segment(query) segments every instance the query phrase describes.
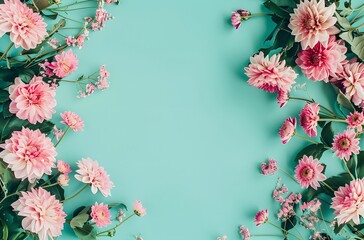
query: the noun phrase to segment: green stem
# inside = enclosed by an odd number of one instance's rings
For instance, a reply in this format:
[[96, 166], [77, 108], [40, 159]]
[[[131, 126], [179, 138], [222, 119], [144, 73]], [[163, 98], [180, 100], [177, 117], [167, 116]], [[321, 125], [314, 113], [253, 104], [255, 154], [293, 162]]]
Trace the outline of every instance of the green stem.
[[309, 142], [316, 144], [320, 144], [320, 143], [309, 138], [297, 133], [298, 132], [294, 133], [294, 137], [295, 136], [299, 137]]
[[1, 54], [0, 61], [6, 57], [7, 57], [8, 52], [9, 52], [14, 45], [14, 43], [11, 43], [2, 55]]
[[347, 162], [344, 160], [343, 160], [345, 167], [350, 176], [354, 181], [356, 179], [354, 177], [350, 171], [350, 170], [347, 165]]
[[346, 120], [342, 119], [337, 119], [325, 118], [321, 118], [317, 121], [325, 121], [338, 122], [342, 122], [346, 123]]
[[57, 173], [50, 178], [42, 184], [39, 186], [42, 187], [56, 177], [57, 177], [61, 174], [59, 172]]
[[297, 183], [297, 181], [294, 177], [284, 170], [280, 168], [278, 169], [285, 174], [295, 182]]
[[249, 15], [249, 19], [251, 17], [266, 16], [273, 16], [273, 14], [259, 13], [255, 14], [253, 14]]
[[46, 188], [51, 187], [59, 184], [58, 183], [58, 182], [55, 183], [43, 186], [42, 188]]
[[4, 196], [4, 197], [0, 202], [0, 204], [5, 200], [8, 198], [16, 195], [20, 193], [18, 192], [14, 192], [14, 193]]
[[[296, 97], [289, 96], [289, 99], [295, 100], [304, 101], [308, 103], [314, 103], [316, 102], [312, 99], [308, 99], [304, 98]], [[320, 104], [319, 103], [320, 108], [324, 109], [325, 110], [329, 113], [334, 117], [338, 119], [343, 119], [338, 116], [337, 116], [335, 112], [334, 112], [328, 108]]]
[[274, 235], [276, 234], [253, 234], [250, 236], [254, 237], [269, 236], [275, 237], [279, 237], [283, 238], [285, 236], [281, 235], [276, 235], [278, 234]]
[[322, 181], [319, 183], [321, 183], [326, 187], [333, 192], [336, 192], [330, 187], [332, 186], [329, 186], [326, 182]]
[[55, 147], [57, 147], [64, 137], [70, 128], [69, 125], [59, 140], [55, 145]]
[[54, 10], [58, 9], [65, 8], [79, 4], [85, 3], [88, 2], [94, 2], [94, 0], [83, 0], [85, 1], [76, 2], [66, 5], [61, 6], [56, 8], [50, 8], [47, 10]]
[[77, 196], [86, 189], [89, 185], [88, 184], [84, 184], [86, 185], [76, 193], [70, 197], [60, 202], [62, 202], [63, 203], [68, 201], [76, 197]]
[[96, 236], [106, 236], [102, 234], [109, 233], [111, 231], [113, 231], [120, 226], [125, 222], [127, 221], [132, 217], [136, 215], [134, 212], [132, 215], [131, 215], [121, 222], [117, 224], [112, 228], [106, 230], [99, 233], [98, 232]]
[[271, 225], [287, 234], [292, 236], [296, 238], [297, 239], [301, 240], [301, 238], [292, 233], [291, 233], [288, 231], [284, 229], [269, 221], [266, 222], [270, 224], [271, 224]]

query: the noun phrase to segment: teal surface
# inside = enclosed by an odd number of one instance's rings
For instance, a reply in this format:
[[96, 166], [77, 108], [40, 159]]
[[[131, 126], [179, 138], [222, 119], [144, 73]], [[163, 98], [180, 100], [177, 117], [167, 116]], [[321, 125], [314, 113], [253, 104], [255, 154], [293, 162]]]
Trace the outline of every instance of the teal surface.
[[[107, 170], [115, 184], [111, 197], [104, 199], [101, 194], [93, 195], [85, 192], [72, 203], [66, 203], [66, 209], [71, 210], [78, 204], [92, 204], [96, 201], [116, 202], [121, 201], [130, 206], [135, 199], [140, 199], [149, 211], [144, 218], [134, 218], [119, 230], [115, 239], [133, 239], [133, 235], [142, 234], [143, 240], [158, 240], [215, 239], [221, 235], [227, 235], [229, 240], [239, 239], [238, 226], [244, 224], [256, 233], [280, 233], [269, 226], [254, 229], [252, 219], [257, 210], [277, 206], [270, 197], [277, 177], [264, 177], [259, 174], [259, 164], [269, 157], [278, 159], [282, 168], [292, 167], [292, 158], [304, 142], [296, 138], [286, 145], [282, 145], [277, 132], [285, 117], [297, 115], [303, 103], [291, 104], [280, 111], [274, 96], [248, 86], [243, 75], [243, 67], [248, 64], [250, 56], [260, 47], [273, 25], [265, 18], [255, 18], [244, 23], [237, 32], [229, 23], [231, 12], [239, 8], [244, 8], [256, 13], [262, 11], [262, 1], [222, 0], [123, 0], [120, 6], [111, 10], [115, 17], [102, 32], [94, 33], [81, 51], [77, 51], [80, 63], [76, 76], [92, 72], [103, 63], [111, 73], [111, 87], [107, 90], [84, 99], [76, 99], [76, 86], [64, 84], [57, 91], [58, 106], [57, 111], [71, 110], [76, 112], [85, 120], [85, 128], [82, 132], [69, 134], [59, 147], [59, 158], [74, 163], [82, 157], [97, 159]], [[308, 88], [317, 94], [324, 88], [319, 83]], [[60, 239], [72, 239], [69, 228]], [[82, 185], [76, 182], [70, 189], [78, 189]]]

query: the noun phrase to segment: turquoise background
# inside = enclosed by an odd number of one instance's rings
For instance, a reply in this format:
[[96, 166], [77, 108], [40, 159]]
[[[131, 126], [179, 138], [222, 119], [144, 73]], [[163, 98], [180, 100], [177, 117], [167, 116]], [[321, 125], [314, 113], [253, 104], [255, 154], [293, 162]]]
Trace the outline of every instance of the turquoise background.
[[[70, 210], [79, 204], [90, 205], [97, 201], [113, 202], [122, 201], [130, 207], [135, 199], [140, 199], [149, 211], [144, 218], [134, 218], [119, 230], [115, 239], [133, 239], [133, 235], [141, 233], [144, 240], [159, 240], [213, 239], [226, 234], [230, 239], [239, 239], [238, 228], [242, 223], [256, 233], [280, 233], [268, 225], [254, 229], [252, 219], [257, 210], [278, 206], [270, 197], [278, 176], [266, 177], [259, 174], [260, 163], [271, 157], [280, 160], [280, 166], [292, 172], [294, 154], [306, 144], [297, 138], [285, 145], [281, 144], [277, 131], [286, 117], [297, 115], [304, 103], [292, 103], [280, 111], [274, 96], [251, 87], [246, 82], [243, 69], [249, 62], [249, 57], [263, 45], [263, 41], [273, 27], [268, 18], [254, 18], [243, 24], [237, 31], [230, 24], [231, 12], [239, 8], [248, 9], [254, 13], [261, 12], [263, 1], [221, 0], [187, 0], [183, 1], [169, 0], [125, 0], [117, 7], [109, 8], [115, 17], [102, 32], [94, 33], [81, 51], [77, 51], [80, 63], [76, 76], [91, 73], [103, 63], [111, 73], [111, 87], [107, 90], [84, 99], [76, 99], [76, 86], [64, 83], [57, 91], [57, 113], [67, 110], [77, 112], [85, 121], [85, 131], [69, 134], [58, 148], [59, 158], [74, 163], [82, 157], [90, 157], [99, 161], [109, 173], [116, 186], [112, 191], [112, 197], [104, 199], [101, 194], [91, 195], [91, 191], [85, 192], [72, 203], [66, 203], [66, 209]], [[328, 91], [320, 84], [307, 84], [311, 94], [325, 100], [321, 91]], [[67, 193], [79, 189], [82, 185], [75, 181]], [[60, 239], [72, 239], [69, 228]], [[275, 219], [274, 212], [270, 218]], [[302, 77], [298, 82], [303, 84]]]

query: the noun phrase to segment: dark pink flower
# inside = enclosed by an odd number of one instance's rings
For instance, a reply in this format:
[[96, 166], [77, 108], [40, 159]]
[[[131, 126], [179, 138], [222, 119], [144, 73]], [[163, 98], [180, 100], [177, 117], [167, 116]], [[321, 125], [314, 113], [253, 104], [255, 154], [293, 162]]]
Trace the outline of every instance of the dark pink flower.
[[269, 213], [267, 209], [266, 210], [262, 210], [258, 212], [255, 216], [254, 222], [256, 226], [260, 226], [268, 221], [268, 217]]
[[319, 112], [320, 108], [318, 103], [315, 103], [311, 104], [306, 104], [302, 110], [300, 114], [300, 124], [308, 136], [312, 136], [313, 137], [317, 135], [317, 127], [319, 119]]
[[302, 187], [307, 188], [310, 186], [315, 190], [320, 186], [319, 182], [322, 181], [326, 180], [326, 176], [322, 173], [324, 169], [324, 166], [320, 164], [318, 160], [313, 158], [312, 156], [307, 157], [309, 156], [304, 155], [299, 161], [299, 164], [296, 166], [295, 171], [295, 177], [298, 182]]

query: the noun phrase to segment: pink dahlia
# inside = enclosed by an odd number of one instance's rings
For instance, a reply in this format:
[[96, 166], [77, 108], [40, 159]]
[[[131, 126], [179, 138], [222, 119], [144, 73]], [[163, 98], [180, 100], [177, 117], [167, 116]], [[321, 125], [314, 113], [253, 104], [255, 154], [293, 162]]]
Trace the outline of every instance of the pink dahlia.
[[363, 132], [363, 127], [362, 127], [364, 123], [364, 113], [362, 112], [355, 111], [355, 112], [350, 114], [346, 119], [346, 120], [348, 124], [348, 128], [349, 128], [358, 129], [356, 130], [360, 133]]
[[69, 164], [61, 160], [58, 160], [57, 164], [57, 168], [60, 173], [68, 175], [72, 171]]
[[93, 194], [96, 194], [98, 190], [106, 197], [111, 195], [110, 191], [114, 186], [113, 182], [110, 180], [109, 176], [104, 169], [104, 168], [99, 166], [97, 161], [93, 160], [90, 158], [86, 158], [84, 159], [83, 159], [77, 163], [79, 168], [76, 172], [75, 178], [80, 181], [84, 183], [92, 185], [91, 186], [91, 190]]
[[58, 178], [57, 181], [60, 186], [68, 186], [68, 184], [70, 180], [69, 176], [65, 174], [61, 174]]
[[328, 42], [327, 47], [324, 47], [320, 41], [312, 48], [308, 47], [307, 49], [302, 51], [298, 53], [298, 57], [296, 60], [296, 62], [300, 67], [303, 73], [309, 78], [315, 81], [324, 80], [322, 81], [328, 82], [330, 77], [337, 77], [336, 73], [340, 73], [343, 69], [343, 66], [346, 62], [346, 58], [345, 54], [347, 50], [345, 46], [343, 41], [335, 41], [335, 36], [331, 36]]
[[5, 163], [7, 163], [9, 168], [13, 171], [16, 178], [21, 180], [28, 179], [30, 183], [34, 183], [36, 179], [40, 179], [45, 174], [50, 175], [55, 164], [57, 153], [51, 139], [42, 134], [39, 129], [35, 130], [31, 130], [27, 128], [24, 128], [20, 131], [14, 131], [11, 138], [6, 140], [4, 145], [4, 150], [0, 154], [0, 158], [2, 158]]
[[250, 62], [249, 66], [245, 68], [246, 74], [249, 78], [248, 83], [253, 86], [263, 90], [268, 91], [272, 93], [278, 91], [282, 91], [288, 93], [290, 90], [292, 85], [297, 77], [297, 75], [292, 68], [287, 66], [284, 60], [280, 62], [280, 55], [272, 55], [269, 59], [269, 56], [264, 57], [264, 52], [259, 52], [259, 53], [250, 58]]
[[64, 226], [66, 214], [64, 213], [62, 204], [52, 195], [47, 191], [42, 188], [34, 189], [28, 192], [21, 192], [21, 195], [18, 200], [11, 205], [14, 209], [14, 211], [19, 211], [18, 215], [24, 217], [22, 221], [22, 228], [38, 235], [39, 239], [42, 240], [53, 239], [61, 234]]
[[232, 25], [236, 28], [234, 29], [238, 29], [242, 21], [247, 20], [251, 14], [249, 11], [240, 9], [235, 12], [232, 13], [231, 20]]
[[359, 146], [359, 138], [356, 138], [356, 134], [354, 130], [348, 129], [341, 134], [341, 133], [337, 134], [334, 138], [333, 146], [332, 149], [337, 151], [336, 152], [336, 156], [347, 161], [349, 161], [350, 157], [352, 153], [357, 154], [359, 154], [360, 147]]
[[26, 50], [32, 49], [42, 42], [44, 38], [47, 34], [46, 27], [47, 26], [40, 14], [35, 12], [24, 3], [18, 0], [5, 0], [3, 4], [0, 4], [0, 38], [6, 33], [10, 33], [10, 39], [14, 44], [16, 48], [21, 47]]
[[262, 210], [258, 212], [255, 216], [254, 222], [256, 226], [260, 226], [268, 221], [268, 217], [269, 213], [267, 209], [266, 210]]
[[15, 78], [15, 83], [9, 87], [9, 97], [11, 101], [9, 111], [14, 114], [19, 118], [24, 120], [28, 120], [30, 123], [35, 124], [38, 122], [42, 123], [45, 120], [51, 119], [52, 115], [55, 112], [54, 107], [56, 106], [55, 93], [56, 95], [55, 89], [53, 89], [46, 83], [42, 79], [42, 77], [33, 77], [31, 81], [27, 84], [23, 83], [20, 78]]
[[329, 7], [325, 7], [325, 0], [319, 0], [319, 2], [316, 0], [305, 0], [296, 6], [298, 7], [294, 9], [294, 13], [289, 15], [291, 15], [290, 22], [288, 26], [292, 31], [291, 34], [295, 36], [295, 41], [301, 43], [303, 51], [309, 47], [314, 48], [317, 43], [321, 42], [324, 47], [326, 48], [328, 44], [330, 35], [334, 35], [340, 32], [338, 28], [334, 27], [337, 20], [333, 15], [334, 15], [336, 9], [335, 4], [331, 4]]
[[110, 210], [108, 209], [108, 205], [103, 203], [99, 204], [96, 202], [91, 208], [91, 213], [90, 215], [92, 219], [90, 220], [93, 222], [100, 228], [100, 227], [104, 227], [110, 224], [111, 222], [110, 218], [111, 216]]
[[311, 156], [307, 157], [309, 156], [304, 155], [299, 161], [299, 164], [296, 166], [295, 171], [295, 177], [300, 185], [305, 188], [311, 187], [316, 190], [320, 186], [319, 181], [323, 181], [326, 180], [326, 176], [321, 172], [325, 169], [324, 168], [319, 162], [318, 159], [315, 159]]
[[268, 161], [268, 165], [266, 162], [263, 162], [261, 165], [261, 170], [264, 176], [265, 175], [274, 175], [275, 173], [278, 169], [277, 165], [277, 161], [272, 159], [269, 159]]
[[300, 114], [300, 124], [302, 128], [303, 128], [307, 135], [313, 137], [317, 135], [317, 127], [319, 119], [319, 112], [320, 108], [318, 103], [314, 103], [312, 104], [306, 104], [302, 110]]
[[339, 225], [346, 223], [352, 220], [356, 224], [360, 224], [360, 216], [363, 217], [364, 215], [364, 179], [357, 179], [352, 181], [351, 181], [349, 185], [347, 184], [338, 188], [338, 190], [334, 192], [335, 197], [332, 198], [332, 203], [331, 208], [333, 208], [336, 216], [337, 221]]
[[296, 118], [290, 118], [290, 117], [286, 119], [283, 124], [279, 131], [279, 134], [281, 138], [282, 143], [285, 144], [294, 136], [296, 128]]
[[138, 216], [142, 216], [146, 215], [146, 209], [142, 204], [140, 200], [138, 200], [134, 202], [133, 207], [134, 213]]
[[45, 67], [51, 71], [51, 72], [47, 71], [49, 76], [50, 75], [55, 74], [56, 76], [60, 78], [64, 78], [75, 70], [76, 70], [78, 66], [78, 62], [77, 57], [74, 53], [73, 55], [72, 50], [67, 51], [63, 51], [62, 53], [55, 56], [55, 61], [51, 62], [52, 63], [46, 62], [44, 63]]
[[241, 226], [240, 227], [240, 234], [244, 240], [250, 240], [250, 238], [251, 236], [249, 231], [247, 227], [246, 229], [243, 225]]
[[84, 126], [84, 122], [83, 121], [76, 113], [68, 111], [65, 112], [60, 114], [61, 118], [64, 119], [60, 122], [70, 127], [73, 131], [77, 131], [82, 130]]

